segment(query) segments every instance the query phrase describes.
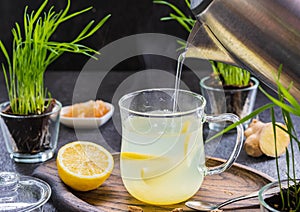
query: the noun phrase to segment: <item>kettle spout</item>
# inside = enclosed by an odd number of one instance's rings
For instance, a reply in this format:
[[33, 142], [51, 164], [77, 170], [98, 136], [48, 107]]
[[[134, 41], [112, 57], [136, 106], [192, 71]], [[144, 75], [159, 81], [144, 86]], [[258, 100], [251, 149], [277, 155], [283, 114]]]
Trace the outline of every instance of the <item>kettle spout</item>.
[[187, 43], [185, 56], [187, 57], [194, 58], [198, 58], [202, 59], [218, 61], [234, 65], [236, 65], [236, 64], [226, 51], [225, 49], [215, 36], [213, 34], [207, 25], [196, 22], [188, 38]]

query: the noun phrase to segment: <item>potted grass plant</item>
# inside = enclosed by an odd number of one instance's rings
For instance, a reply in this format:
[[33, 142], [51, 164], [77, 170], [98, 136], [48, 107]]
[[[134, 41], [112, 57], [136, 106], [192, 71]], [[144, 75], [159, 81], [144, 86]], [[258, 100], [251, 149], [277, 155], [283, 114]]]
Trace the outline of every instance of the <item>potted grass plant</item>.
[[[200, 81], [200, 85], [202, 94], [208, 101], [207, 113], [214, 114], [219, 114], [228, 112], [233, 113], [242, 118], [252, 112], [259, 83], [257, 79], [250, 76], [250, 73], [246, 70], [232, 65], [214, 61], [210, 61], [213, 72], [210, 76], [205, 77]], [[167, 1], [161, 0], [154, 0], [154, 3], [159, 4], [166, 5], [171, 8], [174, 13], [170, 13], [168, 17], [161, 18], [162, 21], [176, 20], [187, 32], [191, 32], [192, 28], [196, 21], [192, 17], [187, 15], [183, 12], [175, 5]], [[228, 124], [226, 123], [211, 123], [210, 128], [218, 131]], [[180, 46], [179, 50], [185, 49], [186, 43], [179, 41]], [[190, 7], [190, 0], [185, 0], [185, 3], [188, 8]], [[248, 125], [248, 122], [243, 124]]]
[[[255, 117], [264, 111], [269, 110], [273, 128], [274, 142], [270, 150], [274, 151], [275, 165], [277, 172], [277, 181], [269, 183], [260, 189], [258, 198], [259, 200], [261, 211], [272, 212], [286, 211], [287, 212], [295, 212], [300, 211], [300, 180], [296, 173], [299, 168], [295, 162], [299, 160], [300, 150], [300, 139], [293, 121], [293, 117], [300, 117], [300, 103], [289, 93], [289, 89], [292, 87], [292, 83], [286, 89], [279, 80], [282, 69], [282, 65], [278, 71], [278, 76], [276, 81], [277, 85], [277, 90], [278, 96], [276, 97], [269, 94], [263, 89], [260, 87], [261, 90], [270, 101], [271, 102], [258, 108], [254, 111], [237, 122], [231, 125], [211, 138], [209, 139], [213, 139], [233, 129], [238, 125]], [[279, 166], [279, 157], [281, 153], [279, 153], [279, 148], [281, 149], [283, 144], [280, 143], [283, 142], [276, 133], [277, 132], [276, 127], [283, 131], [288, 135], [290, 145], [285, 147], [285, 157], [286, 171], [282, 172]], [[277, 120], [276, 117], [280, 117], [278, 113], [275, 117], [275, 108], [279, 109], [285, 125], [280, 124], [281, 120]]]
[[[270, 109], [271, 116], [274, 136], [274, 150], [276, 155], [275, 158], [275, 165], [277, 172], [277, 181], [268, 184], [262, 188], [259, 193], [259, 199], [261, 211], [270, 211], [272, 212], [285, 211], [289, 212], [294, 211], [300, 211], [300, 181], [296, 173], [298, 167], [295, 162], [299, 160], [300, 144], [300, 139], [293, 121], [293, 116], [300, 117], [300, 103], [288, 92], [292, 85], [286, 88], [281, 84], [279, 80], [282, 67], [281, 67], [278, 72], [277, 86], [278, 88], [277, 92], [278, 94], [277, 98], [272, 96], [265, 91], [261, 89], [264, 94], [269, 98], [272, 103], [261, 107], [246, 117], [242, 121], [252, 118], [266, 109]], [[285, 156], [286, 172], [282, 174], [279, 168], [279, 163], [278, 158], [279, 154], [277, 150], [278, 149], [277, 145], [280, 145], [281, 140], [276, 137], [276, 129], [277, 127], [284, 131], [289, 135], [290, 147], [285, 149]], [[286, 129], [277, 123], [274, 107], [279, 107], [281, 112], [282, 118]]]
[[[209, 61], [212, 65], [213, 71], [212, 75], [204, 77], [200, 81], [200, 86], [202, 94], [208, 101], [208, 113], [214, 114], [227, 113], [225, 112], [233, 113], [239, 116], [239, 118], [242, 118], [249, 114], [253, 111], [254, 104], [256, 99], [257, 90], [259, 83], [257, 79], [253, 77], [251, 77], [248, 71], [238, 67], [223, 63], [214, 61]], [[210, 129], [219, 131], [228, 125], [228, 123], [212, 123], [209, 125]], [[249, 121], [244, 123], [245, 128], [248, 125]]]
[[[273, 129], [275, 135], [274, 144], [276, 156], [277, 181], [269, 184], [265, 186], [260, 190], [259, 194], [259, 198], [261, 209], [261, 211], [290, 211], [300, 211], [300, 181], [296, 173], [297, 168], [296, 161], [300, 159], [298, 158], [296, 152], [300, 153], [300, 143], [299, 136], [296, 131], [296, 127], [293, 122], [292, 115], [300, 118], [300, 105], [298, 101], [289, 93], [289, 89], [291, 88], [292, 84], [287, 88], [282, 85], [279, 80], [281, 71], [282, 71], [282, 65], [279, 69], [276, 83], [277, 83], [278, 91], [277, 89], [278, 96], [277, 98], [270, 95], [266, 91], [262, 90], [265, 95], [271, 100], [274, 105], [271, 108], [271, 113]], [[276, 127], [278, 127], [285, 131], [289, 136], [290, 144], [290, 148], [286, 148], [286, 158], [285, 156], [286, 164], [286, 168], [285, 179], [282, 178], [279, 167], [277, 147], [281, 141], [280, 139], [276, 137]], [[286, 129], [277, 124], [277, 122], [274, 110], [274, 106], [280, 107]]]
[[48, 11], [44, 11], [49, 1], [45, 0], [36, 11], [29, 12], [27, 7], [25, 8], [22, 26], [17, 23], [12, 30], [13, 40], [11, 57], [3, 44], [0, 40], [0, 48], [6, 60], [6, 64], [2, 63], [2, 67], [9, 99], [10, 101], [0, 104], [1, 128], [7, 148], [11, 156], [15, 161], [31, 163], [44, 161], [52, 158], [56, 147], [59, 128], [59, 114], [61, 107], [61, 103], [52, 97], [50, 93], [44, 86], [44, 74], [48, 66], [57, 59], [65, 52], [83, 54], [96, 59], [94, 55], [98, 52], [91, 48], [79, 43], [91, 36], [106, 22], [110, 15], [103, 18], [99, 23], [95, 24], [94, 21], [89, 22], [76, 38], [68, 42], [60, 42], [51, 40], [51, 36], [61, 24], [79, 15], [91, 10], [92, 7], [87, 8], [73, 13], [69, 13], [70, 5], [70, 0], [67, 1], [67, 6], [62, 10], [57, 13], [52, 5]]

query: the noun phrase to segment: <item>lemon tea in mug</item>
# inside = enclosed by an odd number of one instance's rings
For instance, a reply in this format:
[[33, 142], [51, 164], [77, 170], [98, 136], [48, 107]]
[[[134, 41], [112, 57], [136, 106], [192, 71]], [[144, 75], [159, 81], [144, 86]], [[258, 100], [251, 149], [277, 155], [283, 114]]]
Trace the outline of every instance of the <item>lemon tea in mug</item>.
[[[129, 193], [138, 200], [151, 204], [160, 205], [175, 204], [186, 200], [193, 196], [199, 189], [204, 179], [205, 175], [220, 173], [230, 167], [239, 153], [242, 145], [243, 128], [240, 124], [237, 128], [237, 134], [236, 147], [228, 161], [220, 166], [216, 167], [205, 167], [205, 160], [204, 145], [202, 133], [203, 122], [238, 121], [237, 115], [231, 114], [223, 114], [216, 116], [209, 116], [204, 113], [206, 101], [201, 95], [188, 91], [180, 90], [176, 94], [174, 89], [149, 89], [139, 91], [125, 95], [120, 99], [119, 104], [121, 113], [122, 129], [122, 140], [120, 161], [121, 175], [124, 185]], [[178, 99], [174, 97], [178, 95]]]

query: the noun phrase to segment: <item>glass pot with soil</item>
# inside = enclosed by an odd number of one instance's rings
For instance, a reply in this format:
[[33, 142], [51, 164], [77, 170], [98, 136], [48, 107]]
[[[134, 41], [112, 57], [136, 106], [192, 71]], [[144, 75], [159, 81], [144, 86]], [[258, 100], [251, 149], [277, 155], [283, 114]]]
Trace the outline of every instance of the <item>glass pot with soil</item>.
[[[214, 77], [210, 76], [203, 78], [200, 82], [201, 91], [203, 96], [207, 99], [208, 103], [208, 109], [207, 113], [210, 114], [233, 113], [239, 116], [240, 119], [250, 114], [253, 110], [254, 104], [256, 99], [257, 89], [260, 82], [255, 78], [251, 76], [249, 85], [241, 87], [227, 86], [216, 84]], [[230, 124], [223, 122], [225, 123], [211, 123], [209, 126], [211, 130], [219, 131], [223, 129]], [[243, 124], [245, 126], [249, 123], [247, 122]]]
[[299, 178], [295, 181], [291, 179], [289, 180], [282, 180], [279, 184], [279, 181], [273, 182], [266, 185], [259, 191], [259, 199], [261, 211], [271, 212], [288, 211], [298, 211], [300, 210], [300, 206], [295, 204], [299, 203], [300, 194], [299, 189], [300, 191], [300, 183]]
[[20, 115], [12, 114], [10, 106], [10, 102], [5, 102], [0, 105], [0, 127], [6, 146], [11, 158], [16, 162], [31, 163], [43, 162], [52, 158], [54, 154], [57, 144], [59, 129], [60, 110], [62, 105], [59, 101], [52, 99], [43, 113], [39, 114]]

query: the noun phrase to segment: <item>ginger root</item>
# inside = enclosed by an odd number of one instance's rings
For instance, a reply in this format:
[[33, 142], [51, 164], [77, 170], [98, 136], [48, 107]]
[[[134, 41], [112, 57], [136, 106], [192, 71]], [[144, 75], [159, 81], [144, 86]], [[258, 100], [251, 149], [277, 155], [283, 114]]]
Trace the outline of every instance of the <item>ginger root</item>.
[[[255, 157], [259, 157], [264, 154], [271, 157], [276, 157], [275, 146], [275, 138], [273, 130], [272, 122], [264, 123], [254, 118], [251, 123], [247, 129], [244, 133], [246, 137], [246, 140], [244, 144], [244, 148], [246, 152], [249, 156]], [[285, 153], [285, 148], [289, 145], [290, 141], [289, 135], [285, 131], [280, 128], [276, 126], [276, 139], [277, 157]], [[285, 125], [281, 123], [275, 123], [281, 127], [286, 129]]]
[[256, 134], [253, 134], [247, 138], [244, 144], [244, 148], [246, 152], [249, 156], [255, 157], [259, 157], [263, 155], [263, 153], [260, 148], [259, 143], [259, 136], [257, 134], [259, 133], [254, 133]]
[[66, 111], [63, 115], [63, 116], [68, 117], [87, 118], [89, 118], [94, 117], [99, 118], [105, 115], [109, 110], [109, 109], [106, 105], [102, 100], [98, 100], [94, 101], [95, 100], [90, 100], [90, 101], [79, 103], [72, 105], [69, 110]]
[[246, 137], [245, 143], [244, 144], [244, 148], [246, 152], [249, 156], [255, 157], [259, 157], [263, 155], [263, 153], [261, 150], [259, 145], [260, 133], [263, 128], [266, 124], [256, 119], [253, 119], [249, 126], [245, 131], [244, 134]]
[[[276, 157], [275, 144], [275, 140], [272, 123], [268, 123], [262, 130], [261, 132], [259, 144], [262, 151], [265, 155], [272, 157]], [[289, 134], [277, 126], [276, 125], [275, 131], [276, 129], [276, 141], [277, 155], [279, 156], [285, 153], [286, 149], [290, 142]], [[285, 125], [281, 123], [277, 123], [278, 126], [279, 124], [282, 128], [286, 129]]]

